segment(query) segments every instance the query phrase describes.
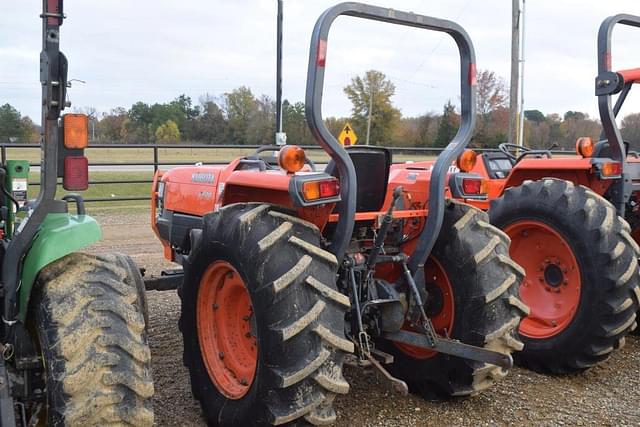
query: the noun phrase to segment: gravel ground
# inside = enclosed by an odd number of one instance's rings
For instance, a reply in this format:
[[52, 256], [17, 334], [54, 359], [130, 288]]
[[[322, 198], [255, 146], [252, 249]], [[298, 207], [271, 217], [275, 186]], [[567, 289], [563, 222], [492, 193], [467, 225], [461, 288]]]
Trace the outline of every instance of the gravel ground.
[[[445, 402], [427, 402], [415, 396], [401, 397], [392, 395], [371, 371], [352, 368], [346, 368], [346, 376], [352, 386], [351, 392], [346, 396], [341, 396], [335, 401], [339, 412], [337, 426], [396, 426], [441, 425], [471, 426], [518, 425], [554, 426], [559, 425], [640, 425], [640, 337], [628, 337], [626, 346], [605, 363], [580, 375], [556, 377], [539, 375], [524, 369], [515, 368], [506, 379], [478, 396]], [[182, 364], [182, 341], [177, 326], [179, 314], [179, 300], [175, 292], [149, 292], [150, 334], [156, 392], [155, 401], [156, 421], [159, 426], [204, 426], [199, 405], [191, 396], [188, 375]], [[115, 250], [131, 255], [139, 265], [156, 274], [162, 269], [173, 266], [162, 259], [161, 247], [150, 230], [148, 213], [97, 216], [104, 229], [104, 240], [93, 248], [97, 251]]]

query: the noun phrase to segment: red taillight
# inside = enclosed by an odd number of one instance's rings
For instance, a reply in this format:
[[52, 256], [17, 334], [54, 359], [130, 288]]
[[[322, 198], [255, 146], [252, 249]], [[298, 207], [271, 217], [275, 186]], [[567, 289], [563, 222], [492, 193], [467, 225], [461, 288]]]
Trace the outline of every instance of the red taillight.
[[64, 165], [63, 186], [65, 190], [74, 191], [82, 191], [88, 189], [88, 159], [84, 156], [67, 156], [64, 160]]
[[339, 181], [336, 179], [328, 181], [320, 181], [320, 197], [323, 198], [334, 197], [338, 195], [340, 191]]
[[465, 194], [481, 194], [482, 185], [482, 181], [479, 179], [464, 178], [462, 181], [462, 189]]

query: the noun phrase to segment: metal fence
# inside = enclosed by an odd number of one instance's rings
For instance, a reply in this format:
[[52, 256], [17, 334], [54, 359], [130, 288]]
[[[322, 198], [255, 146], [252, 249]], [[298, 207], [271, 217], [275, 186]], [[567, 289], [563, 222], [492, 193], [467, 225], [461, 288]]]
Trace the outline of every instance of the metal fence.
[[[90, 172], [89, 185], [147, 184], [151, 185], [153, 179], [119, 180], [91, 180], [91, 171], [92, 167], [106, 168], [104, 172], [129, 172], [136, 171], [154, 173], [163, 167], [171, 167], [185, 165], [193, 165], [194, 161], [173, 161], [169, 159], [162, 159], [161, 154], [163, 149], [176, 150], [211, 150], [215, 149], [244, 151], [248, 154], [261, 146], [253, 145], [217, 145], [195, 144], [121, 144], [106, 143], [102, 144], [91, 144], [87, 147], [92, 150], [123, 149], [136, 149], [151, 152], [153, 161], [109, 161], [89, 162]], [[387, 147], [394, 155], [435, 156], [441, 152], [443, 148], [425, 147]], [[85, 198], [85, 202], [145, 201], [150, 200], [149, 190], [143, 194], [132, 196], [101, 197]], [[0, 159], [3, 165], [8, 158], [8, 149], [25, 149], [40, 150], [40, 144], [0, 143]], [[225, 164], [232, 161], [231, 157], [211, 162], [203, 161], [202, 164], [208, 165]], [[320, 146], [302, 146], [305, 150], [314, 151], [321, 151]], [[575, 153], [567, 151], [553, 151], [553, 154], [566, 155]], [[487, 152], [496, 151], [496, 149], [473, 149], [478, 152]], [[40, 162], [30, 162], [31, 168], [40, 168]], [[39, 186], [39, 181], [30, 181], [29, 186]], [[127, 170], [126, 167], [138, 169]]]

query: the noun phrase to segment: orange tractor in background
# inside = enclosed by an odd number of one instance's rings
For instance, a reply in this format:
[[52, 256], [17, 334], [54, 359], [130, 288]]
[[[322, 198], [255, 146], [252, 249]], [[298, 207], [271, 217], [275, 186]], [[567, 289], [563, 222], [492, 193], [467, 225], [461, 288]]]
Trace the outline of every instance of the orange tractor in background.
[[[284, 424], [301, 419], [317, 425], [334, 422], [336, 416], [332, 404], [335, 396], [350, 391], [341, 369], [346, 355], [353, 355], [360, 364], [374, 366], [396, 391], [405, 394], [410, 390], [425, 397], [470, 395], [484, 389], [505, 375], [512, 364], [511, 353], [524, 347], [515, 335], [521, 318], [529, 311], [517, 294], [524, 272], [508, 255], [509, 238], [490, 224], [487, 214], [464, 203], [444, 199], [448, 167], [469, 143], [475, 124], [475, 57], [472, 44], [463, 28], [449, 21], [356, 3], [344, 3], [328, 9], [317, 21], [311, 40], [306, 97], [306, 118], [315, 139], [332, 159], [324, 171], [318, 171], [297, 146], [268, 146], [223, 166], [180, 167], [156, 175], [152, 193], [152, 224], [169, 260], [183, 265], [184, 275], [178, 274], [182, 313], [179, 326], [184, 338], [184, 362], [189, 371], [193, 394], [198, 399], [209, 422], [218, 425]], [[336, 18], [343, 15], [442, 32], [454, 38], [460, 52], [462, 114], [460, 130], [437, 160], [432, 170], [410, 164], [391, 168], [391, 152], [378, 147], [342, 147], [323, 123], [321, 108], [329, 29]], [[459, 177], [470, 198], [478, 194], [480, 178], [464, 174]], [[279, 149], [276, 162], [270, 154]]]
[[[615, 119], [634, 83], [640, 82], [640, 69], [611, 72], [611, 32], [616, 23], [640, 28], [640, 16], [618, 15], [607, 18], [601, 25], [598, 36], [598, 55], [599, 73], [596, 79], [596, 91], [603, 130], [602, 140], [594, 144], [591, 138], [579, 138], [576, 144], [577, 157], [554, 157], [550, 150], [537, 150], [501, 143], [498, 152], [487, 152], [477, 155], [469, 149], [459, 157], [457, 163], [460, 169], [484, 178], [482, 186], [488, 197], [481, 201], [458, 197], [488, 212], [492, 224], [502, 229], [511, 239], [510, 253], [513, 259], [526, 269], [526, 277], [520, 289], [520, 296], [532, 311], [520, 324], [519, 333], [526, 348], [517, 356], [521, 362], [534, 370], [561, 373], [580, 371], [606, 359], [616, 349], [622, 347], [626, 335], [636, 327], [638, 307], [640, 303], [640, 278], [638, 274], [640, 227], [640, 159], [622, 138]], [[617, 102], [612, 106], [612, 96], [619, 93]]]

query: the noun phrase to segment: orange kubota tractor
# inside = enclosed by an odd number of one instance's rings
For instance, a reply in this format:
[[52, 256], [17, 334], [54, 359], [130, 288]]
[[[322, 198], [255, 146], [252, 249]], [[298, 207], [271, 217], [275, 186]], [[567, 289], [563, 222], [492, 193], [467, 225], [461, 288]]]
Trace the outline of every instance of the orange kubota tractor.
[[[353, 354], [362, 363], [376, 367], [401, 394], [410, 390], [426, 397], [467, 395], [480, 391], [504, 376], [512, 364], [511, 353], [523, 347], [514, 334], [527, 309], [516, 293], [524, 272], [508, 255], [509, 238], [490, 224], [487, 215], [478, 209], [445, 198], [445, 180], [449, 166], [469, 142], [475, 123], [475, 59], [473, 47], [464, 29], [453, 22], [356, 3], [344, 3], [328, 9], [317, 21], [311, 40], [306, 97], [306, 117], [314, 137], [332, 159], [324, 171], [317, 171], [300, 147], [282, 146], [275, 163], [268, 154], [280, 147], [266, 147], [223, 166], [180, 167], [156, 176], [153, 188], [153, 228], [164, 246], [167, 259], [182, 264], [185, 273], [179, 291], [182, 307], [180, 326], [184, 341], [184, 362], [190, 373], [192, 389], [210, 423], [223, 425], [284, 424], [303, 418], [312, 424], [330, 424], [336, 417], [332, 404], [334, 397], [350, 390], [341, 372], [345, 356]], [[342, 15], [443, 32], [455, 39], [461, 55], [461, 129], [437, 160], [433, 171], [408, 165], [391, 170], [391, 154], [378, 147], [343, 148], [325, 126], [321, 112], [328, 35], [331, 24]]]
[[[640, 82], [640, 69], [611, 72], [611, 34], [616, 23], [640, 28], [640, 16], [616, 15], [603, 20], [598, 35], [598, 55], [599, 73], [595, 81], [603, 132], [601, 141], [594, 144], [590, 138], [579, 138], [576, 144], [577, 157], [554, 157], [550, 150], [537, 150], [501, 143], [499, 152], [488, 152], [478, 155], [468, 149], [458, 159], [458, 168], [486, 179], [483, 185], [488, 193], [486, 200], [470, 200], [462, 195], [458, 197], [488, 212], [492, 223], [506, 232], [511, 238], [510, 254], [527, 272], [519, 292], [532, 312], [520, 323], [519, 334], [526, 346], [517, 358], [525, 365], [536, 370], [555, 373], [568, 373], [582, 370], [607, 359], [612, 352], [624, 344], [625, 336], [636, 327], [638, 305], [640, 301], [640, 279], [638, 272], [640, 229], [640, 158], [621, 137], [615, 119], [634, 83]], [[612, 106], [612, 96], [619, 93], [616, 105]]]

